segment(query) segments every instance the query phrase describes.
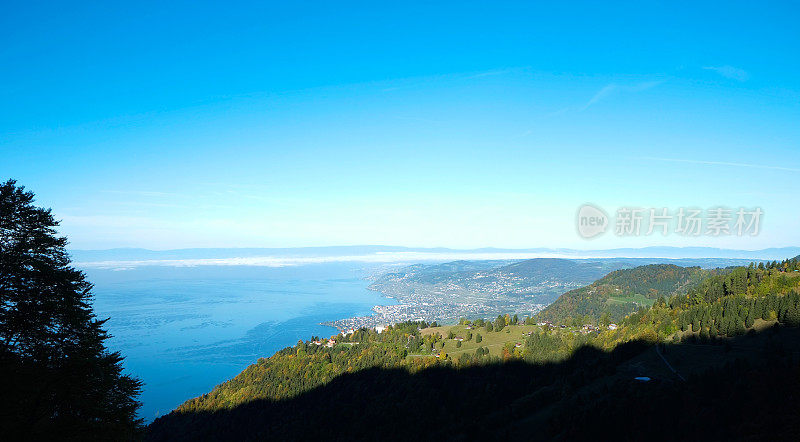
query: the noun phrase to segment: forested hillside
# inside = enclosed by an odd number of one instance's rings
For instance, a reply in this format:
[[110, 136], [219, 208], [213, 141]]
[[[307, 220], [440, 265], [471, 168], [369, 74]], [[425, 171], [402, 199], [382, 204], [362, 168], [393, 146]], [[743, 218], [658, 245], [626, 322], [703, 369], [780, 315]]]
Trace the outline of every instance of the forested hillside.
[[[210, 393], [186, 402], [172, 413], [153, 422], [147, 436], [153, 440], [302, 438], [319, 437], [335, 440], [418, 437], [421, 431], [429, 438], [522, 437], [528, 439], [573, 438], [674, 439], [679, 437], [792, 439], [798, 429], [800, 380], [800, 276], [797, 259], [707, 273], [702, 281], [693, 281], [703, 273], [696, 269], [646, 266], [630, 273], [609, 275], [606, 283], [657, 292], [655, 303], [623, 318], [618, 328], [532, 325], [533, 320], [501, 315], [492, 321], [464, 319], [460, 325], [435, 328], [423, 323], [400, 323], [381, 333], [364, 329], [328, 340], [315, 337], [260, 361]], [[665, 433], [658, 424], [667, 415], [674, 424]], [[667, 300], [661, 294], [678, 291]], [[629, 281], [637, 274], [641, 281]]]
[[658, 264], [614, 271], [597, 281], [587, 286], [567, 292], [537, 315], [538, 320], [562, 323], [573, 320], [579, 323], [595, 323], [599, 321], [606, 325], [610, 322], [617, 322], [640, 307], [652, 305], [660, 297], [667, 297], [697, 283], [703, 278], [720, 271], [704, 270], [698, 267], [682, 267], [666, 264]]

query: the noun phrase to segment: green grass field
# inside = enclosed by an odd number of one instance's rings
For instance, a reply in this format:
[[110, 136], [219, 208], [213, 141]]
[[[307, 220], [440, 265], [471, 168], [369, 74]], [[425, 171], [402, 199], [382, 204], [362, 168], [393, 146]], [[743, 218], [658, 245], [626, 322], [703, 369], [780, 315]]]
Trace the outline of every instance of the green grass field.
[[[497, 356], [501, 356], [504, 345], [509, 342], [525, 344], [526, 333], [540, 329], [534, 325], [524, 325], [508, 326], [499, 332], [487, 332], [484, 327], [480, 327], [469, 330], [463, 325], [451, 325], [424, 329], [420, 332], [424, 335], [438, 333], [442, 335], [444, 339], [445, 345], [442, 351], [448, 354], [453, 360], [463, 353], [467, 353], [474, 354], [479, 347], [485, 347], [489, 349], [490, 355]], [[468, 341], [464, 340], [461, 347], [457, 349], [457, 340], [446, 338], [451, 330], [458, 337], [466, 338], [468, 332], [472, 333], [472, 339]], [[480, 334], [483, 338], [481, 343], [475, 343], [477, 334]]]

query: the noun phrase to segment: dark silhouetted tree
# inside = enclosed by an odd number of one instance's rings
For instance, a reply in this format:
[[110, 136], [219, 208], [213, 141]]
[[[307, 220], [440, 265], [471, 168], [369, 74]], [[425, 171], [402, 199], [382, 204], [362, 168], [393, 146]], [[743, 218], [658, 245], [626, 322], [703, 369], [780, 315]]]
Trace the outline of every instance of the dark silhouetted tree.
[[97, 319], [91, 307], [91, 284], [85, 280], [84, 274], [70, 266], [70, 259], [65, 249], [68, 240], [57, 235], [57, 222], [50, 211], [33, 205], [34, 195], [10, 180], [0, 185], [0, 371], [2, 402], [0, 413], [4, 439], [121, 440], [133, 438], [140, 429], [141, 423], [136, 417], [141, 382], [122, 373], [121, 354], [107, 350], [103, 342], [109, 337], [103, 327], [105, 321]]

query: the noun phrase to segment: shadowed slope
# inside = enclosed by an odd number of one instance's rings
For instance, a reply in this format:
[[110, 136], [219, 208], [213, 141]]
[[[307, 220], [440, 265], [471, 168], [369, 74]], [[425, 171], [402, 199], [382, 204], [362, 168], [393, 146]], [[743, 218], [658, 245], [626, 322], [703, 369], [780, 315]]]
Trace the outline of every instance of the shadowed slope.
[[[531, 365], [519, 361], [458, 369], [437, 367], [411, 373], [403, 369], [371, 369], [337, 377], [329, 383], [291, 399], [278, 401], [258, 400], [222, 410], [173, 413], [158, 419], [149, 427], [148, 440], [300, 440], [304, 439], [339, 440], [457, 439], [522, 437], [526, 439], [565, 439], [608, 438], [665, 440], [681, 437], [721, 439], [726, 438], [766, 438], [790, 439], [798, 428], [800, 384], [797, 329], [776, 328], [759, 334], [715, 341], [718, 345], [689, 343], [664, 347], [667, 359], [701, 345], [719, 349], [698, 354], [709, 354], [708, 364], [676, 364], [689, 381], [682, 382], [665, 370], [652, 345], [639, 341], [622, 344], [609, 354], [589, 347], [580, 348], [568, 360], [557, 364]], [[651, 382], [634, 381], [633, 375], [651, 374]]]

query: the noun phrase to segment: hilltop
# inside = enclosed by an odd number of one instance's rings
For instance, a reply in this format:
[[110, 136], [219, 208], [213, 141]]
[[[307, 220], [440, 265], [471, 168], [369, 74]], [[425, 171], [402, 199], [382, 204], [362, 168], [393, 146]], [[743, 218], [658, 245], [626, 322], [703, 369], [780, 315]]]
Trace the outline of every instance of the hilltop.
[[681, 267], [670, 264], [656, 264], [614, 271], [588, 286], [566, 292], [536, 316], [538, 320], [562, 322], [573, 319], [581, 323], [594, 323], [601, 319], [604, 323], [617, 322], [640, 307], [650, 307], [659, 297], [666, 298], [680, 291], [684, 291], [704, 278], [720, 272], [720, 270], [704, 270], [698, 267]]

